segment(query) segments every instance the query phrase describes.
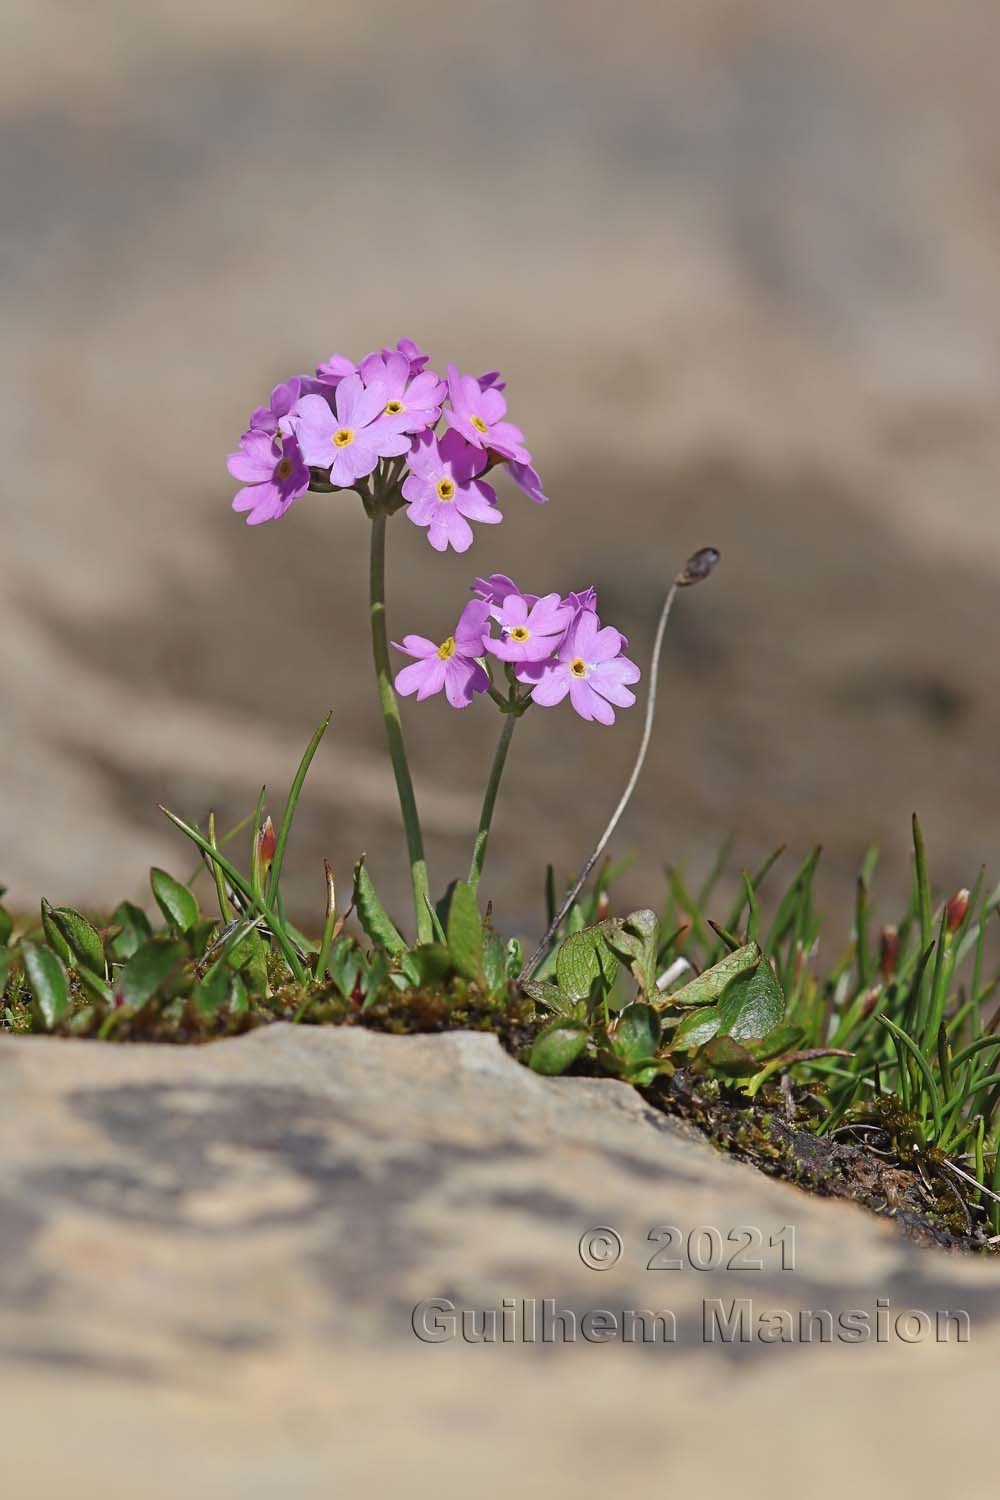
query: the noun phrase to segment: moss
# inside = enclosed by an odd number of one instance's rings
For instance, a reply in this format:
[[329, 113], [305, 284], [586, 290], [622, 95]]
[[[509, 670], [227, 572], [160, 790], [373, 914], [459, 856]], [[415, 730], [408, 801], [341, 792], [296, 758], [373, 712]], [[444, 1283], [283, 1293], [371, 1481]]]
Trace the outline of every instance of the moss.
[[696, 1127], [719, 1150], [749, 1163], [767, 1174], [823, 1196], [848, 1199], [895, 1221], [904, 1234], [921, 1244], [997, 1254], [998, 1247], [989, 1244], [986, 1231], [975, 1226], [955, 1181], [944, 1167], [939, 1153], [920, 1148], [906, 1133], [907, 1119], [900, 1117], [898, 1138], [887, 1135], [884, 1151], [857, 1140], [832, 1139], [815, 1133], [816, 1119], [809, 1097], [791, 1098], [789, 1107], [778, 1089], [758, 1103], [724, 1085], [679, 1071], [642, 1091], [649, 1104]]

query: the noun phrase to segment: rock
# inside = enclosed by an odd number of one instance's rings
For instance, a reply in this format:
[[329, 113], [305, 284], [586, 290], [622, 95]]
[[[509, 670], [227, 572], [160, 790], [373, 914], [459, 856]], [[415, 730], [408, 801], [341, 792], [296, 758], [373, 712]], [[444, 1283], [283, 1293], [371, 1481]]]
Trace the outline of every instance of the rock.
[[[491, 1036], [470, 1033], [406, 1038], [279, 1025], [204, 1048], [125, 1047], [39, 1038], [6, 1039], [0, 1048], [5, 1127], [0, 1182], [0, 1359], [4, 1388], [0, 1462], [9, 1495], [161, 1500], [189, 1491], [229, 1500], [330, 1494], [600, 1496], [658, 1484], [770, 1499], [790, 1479], [820, 1497], [879, 1494], [891, 1463], [894, 1493], [917, 1496], [945, 1493], [960, 1461], [965, 1495], [992, 1494], [984, 1436], [990, 1430], [999, 1282], [997, 1265], [916, 1249], [884, 1222], [851, 1206], [813, 1199], [718, 1156], [614, 1081], [541, 1079], [512, 1062]], [[834, 1340], [809, 1342], [798, 1324], [801, 1309], [830, 1310]], [[474, 1313], [470, 1338], [497, 1318], [496, 1342], [453, 1337], [448, 1305]], [[756, 1334], [782, 1325], [762, 1314], [786, 1310], [793, 1342], [768, 1343]], [[746, 1306], [750, 1337], [718, 1337], [735, 1307]], [[855, 1308], [872, 1337], [853, 1344], [839, 1320]], [[673, 1313], [651, 1329], [653, 1343], [627, 1312]], [[671, 1255], [688, 1263], [677, 1269], [646, 1267]], [[749, 1250], [740, 1225], [763, 1236]], [[676, 1247], [656, 1226], [680, 1230]]]

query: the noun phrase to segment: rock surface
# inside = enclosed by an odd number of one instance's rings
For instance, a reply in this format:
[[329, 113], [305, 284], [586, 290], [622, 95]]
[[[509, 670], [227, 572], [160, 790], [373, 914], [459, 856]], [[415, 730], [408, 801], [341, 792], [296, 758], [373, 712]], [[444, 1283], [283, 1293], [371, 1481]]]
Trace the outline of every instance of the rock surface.
[[[185, 1492], [228, 1500], [349, 1496], [635, 1495], [641, 1486], [770, 1499], [793, 1483], [815, 1496], [942, 1495], [959, 1482], [969, 1500], [996, 1493], [988, 1447], [1000, 1329], [998, 1267], [916, 1249], [862, 1210], [812, 1199], [717, 1156], [613, 1081], [541, 1080], [509, 1060], [492, 1037], [472, 1033], [406, 1038], [278, 1026], [197, 1050], [8, 1038], [0, 1048], [5, 1143], [0, 1171], [0, 1468], [6, 1493], [41, 1500], [167, 1500]], [[429, 1343], [414, 1334], [414, 1307], [428, 1299], [449, 1299], [456, 1309], [499, 1309], [513, 1299], [515, 1341]], [[784, 1308], [794, 1321], [794, 1343], [705, 1339], [705, 1303], [749, 1298], [758, 1315]], [[723, 1245], [730, 1269], [645, 1269], [654, 1254], [713, 1261], [712, 1236], [699, 1235], [677, 1250], [648, 1236], [659, 1225], [760, 1229], [764, 1245], [740, 1254], [739, 1239]], [[802, 1341], [800, 1309], [868, 1313], [872, 1337], [865, 1343]], [[676, 1342], [649, 1343], [590, 1339], [639, 1308], [676, 1314]], [[967, 1312], [970, 1340], [940, 1342], [899, 1313]], [[546, 1297], [576, 1318], [576, 1342], [541, 1341]], [[589, 1233], [604, 1226], [621, 1236], [618, 1263], [592, 1270], [580, 1255], [607, 1259], [612, 1240]], [[877, 1298], [888, 1299], [889, 1341], [877, 1342]], [[784, 1256], [767, 1242], [787, 1225]], [[537, 1341], [524, 1341], [535, 1298]]]

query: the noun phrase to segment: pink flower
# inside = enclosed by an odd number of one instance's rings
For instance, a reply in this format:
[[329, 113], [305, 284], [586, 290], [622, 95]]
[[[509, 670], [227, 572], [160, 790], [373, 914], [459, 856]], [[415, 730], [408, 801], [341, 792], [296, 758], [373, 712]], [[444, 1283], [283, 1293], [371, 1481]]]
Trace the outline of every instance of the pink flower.
[[417, 433], [437, 424], [447, 387], [433, 371], [423, 370], [414, 374], [410, 357], [396, 350], [366, 356], [360, 367], [360, 373], [366, 387], [380, 382], [385, 389], [386, 399], [383, 414], [386, 425], [396, 432]]
[[540, 477], [535, 469], [528, 463], [519, 463], [511, 460], [505, 466], [507, 472], [526, 495], [536, 503], [546, 503], [548, 498], [542, 489]]
[[502, 633], [499, 639], [492, 638], [485, 640], [486, 649], [501, 660], [520, 663], [537, 663], [550, 658], [559, 645], [573, 617], [572, 609], [564, 605], [558, 593], [551, 593], [530, 604], [526, 596], [508, 593], [501, 603], [490, 606], [490, 614], [498, 621]]
[[273, 437], [264, 431], [251, 430], [242, 436], [240, 450], [228, 455], [227, 464], [230, 475], [244, 483], [232, 501], [232, 508], [239, 513], [249, 511], [246, 524], [254, 525], [282, 517], [293, 501], [309, 490], [310, 475], [294, 436]]
[[307, 394], [297, 401], [291, 412], [291, 422], [306, 463], [329, 471], [333, 485], [349, 487], [373, 471], [381, 457], [400, 456], [408, 451], [410, 439], [386, 426], [383, 417], [386, 398], [384, 385], [378, 381], [366, 387], [357, 373], [340, 380], [333, 397], [336, 411], [331, 410], [329, 399], [317, 394]]
[[452, 408], [444, 411], [446, 423], [476, 447], [493, 450], [504, 458], [525, 465], [530, 464], [531, 455], [525, 447], [522, 432], [505, 419], [506, 401], [495, 383], [484, 389], [475, 377], [461, 374], [454, 365], [448, 365], [448, 390]]
[[487, 455], [466, 443], [457, 432], [449, 431], [438, 441], [430, 431], [425, 431], [415, 441], [409, 457], [410, 473], [403, 482], [402, 495], [408, 502], [407, 515], [414, 524], [428, 529], [428, 540], [435, 551], [444, 551], [450, 546], [459, 553], [468, 550], [474, 538], [469, 519], [490, 524], [499, 523], [502, 519], [492, 487], [476, 477], [486, 465]]
[[273, 435], [279, 431], [287, 434], [290, 430], [288, 417], [292, 407], [302, 394], [308, 378], [297, 376], [272, 388], [268, 407], [257, 407], [250, 418], [250, 430], [263, 432]]
[[536, 683], [530, 697], [540, 706], [555, 706], [569, 693], [572, 706], [582, 718], [610, 725], [616, 720], [613, 706], [630, 707], [636, 700], [628, 685], [639, 680], [639, 668], [621, 654], [624, 638], [612, 627], [601, 628], [597, 614], [585, 609], [576, 616], [559, 648], [555, 662], [527, 664], [517, 670], [519, 680]]
[[397, 649], [417, 660], [402, 669], [395, 678], [396, 691], [403, 697], [416, 693], [418, 702], [444, 689], [449, 703], [456, 708], [467, 708], [475, 694], [489, 691], [490, 678], [476, 657], [482, 657], [484, 638], [488, 625], [488, 607], [484, 601], [472, 600], [464, 607], [453, 634], [439, 644], [417, 635], [406, 635], [401, 643], [393, 643]]
[[496, 573], [484, 578], [475, 579], [470, 591], [478, 597], [492, 604], [501, 605], [509, 594], [520, 594], [530, 604], [537, 602], [538, 596], [522, 593], [510, 577], [506, 575]]

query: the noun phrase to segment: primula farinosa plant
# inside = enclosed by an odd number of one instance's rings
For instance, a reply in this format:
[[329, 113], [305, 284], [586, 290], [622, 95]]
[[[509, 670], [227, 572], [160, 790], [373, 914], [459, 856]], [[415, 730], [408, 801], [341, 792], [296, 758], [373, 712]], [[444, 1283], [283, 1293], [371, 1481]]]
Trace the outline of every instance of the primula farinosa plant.
[[[427, 698], [442, 692], [451, 708], [466, 709], [478, 696], [491, 700], [503, 721], [471, 858], [467, 883], [475, 893], [482, 874], [497, 793], [516, 722], [532, 707], [551, 709], [566, 701], [583, 721], [613, 726], [617, 710], [632, 707], [641, 670], [628, 655], [625, 635], [600, 619], [596, 591], [530, 593], [499, 572], [476, 578], [443, 637], [407, 633], [392, 645], [409, 662], [392, 672], [386, 620], [386, 533], [388, 520], [400, 511], [437, 552], [470, 550], [478, 527], [496, 526], [503, 518], [494, 480], [508, 479], [536, 504], [547, 499], [521, 429], [508, 419], [504, 382], [497, 370], [475, 377], [449, 364], [446, 380], [429, 368], [429, 359], [412, 340], [401, 339], [395, 348], [370, 353], [358, 363], [337, 353], [318, 366], [314, 376], [298, 375], [273, 388], [268, 404], [256, 409], [227, 467], [241, 484], [232, 505], [252, 526], [283, 517], [294, 502], [309, 494], [357, 494], [371, 522], [370, 611], [374, 669], [407, 842], [418, 940], [427, 943], [434, 937], [435, 921], [420, 823], [404, 741], [397, 697]], [[690, 583], [707, 570], [708, 549], [681, 581]]]
[[[526, 962], [517, 938], [503, 939], [478, 897], [497, 796], [515, 727], [526, 712], [564, 707], [597, 733], [634, 705], [641, 674], [622, 631], [603, 619], [594, 587], [550, 588], [543, 575], [517, 580], [478, 566], [466, 593], [432, 617], [407, 620], [390, 648], [386, 607], [386, 539], [389, 520], [401, 512], [436, 552], [470, 550], [480, 529], [501, 523], [501, 483], [539, 504], [547, 499], [522, 431], [510, 421], [500, 373], [437, 375], [414, 342], [404, 340], [356, 362], [341, 355], [284, 382], [253, 413], [228, 468], [240, 485], [232, 504], [253, 525], [276, 520], [309, 494], [335, 510], [353, 493], [370, 519], [370, 622], [374, 672], [405, 833], [415, 912], [415, 941], [407, 941], [380, 901], [362, 855], [346, 910], [339, 911], [333, 870], [326, 865], [326, 913], [321, 935], [304, 935], [288, 919], [280, 887], [286, 850], [302, 787], [331, 715], [320, 724], [305, 750], [276, 825], [265, 815], [263, 790], [251, 815], [226, 835], [166, 814], [196, 846], [214, 881], [218, 918], [203, 916], [192, 886], [154, 868], [150, 888], [163, 920], [154, 930], [144, 910], [124, 901], [101, 928], [71, 908], [42, 903], [40, 926], [23, 929], [0, 904], [0, 1028], [129, 1038], [200, 1039], [276, 1019], [378, 1024], [401, 1030], [489, 1025], [538, 1072], [598, 1071], [642, 1087], [653, 1102], [706, 1123], [715, 1138], [773, 1171], [918, 1217], [934, 1202], [935, 1229], [981, 1246], [1000, 1242], [1000, 1009], [996, 1009], [997, 975], [987, 973], [987, 929], [1000, 900], [982, 881], [935, 906], [920, 825], [914, 820], [914, 879], [910, 904], [896, 923], [875, 929], [869, 905], [875, 852], [861, 870], [851, 939], [822, 970], [812, 892], [818, 850], [804, 862], [765, 919], [761, 890], [781, 850], [748, 875], [717, 923], [721, 860], [699, 890], [674, 868], [665, 906], [618, 916], [610, 909], [613, 872], [602, 857], [637, 784], [652, 736], [660, 653], [676, 594], [707, 577], [719, 559], [712, 547], [695, 554], [669, 585], [656, 622], [635, 759], [610, 820], [561, 898], [551, 866], [546, 884], [547, 929]], [[451, 879], [433, 900], [399, 703], [442, 695], [450, 709], [497, 712], [499, 732], [465, 879]], [[230, 859], [226, 845], [249, 822], [249, 870]], [[354, 913], [364, 938], [344, 931]], [[796, 1145], [805, 1130], [813, 1136], [805, 1155]]]

